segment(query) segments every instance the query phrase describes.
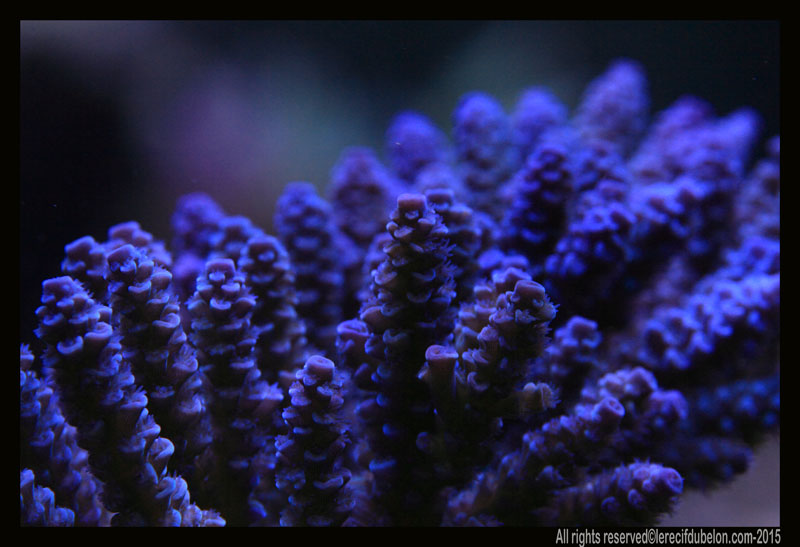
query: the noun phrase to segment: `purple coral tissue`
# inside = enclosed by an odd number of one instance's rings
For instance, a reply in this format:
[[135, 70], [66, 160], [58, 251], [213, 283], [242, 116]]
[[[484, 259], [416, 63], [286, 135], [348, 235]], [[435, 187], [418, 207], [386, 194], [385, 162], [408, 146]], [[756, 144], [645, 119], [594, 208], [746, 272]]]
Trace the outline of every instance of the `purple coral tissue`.
[[289, 183], [278, 201], [273, 228], [223, 210], [208, 194], [181, 197], [163, 241], [132, 220], [110, 227], [105, 239], [86, 235], [66, 244], [61, 270], [43, 282], [36, 334], [20, 346], [20, 524], [27, 526], [553, 526], [652, 525], [675, 508], [685, 491], [721, 485], [746, 470], [756, 445], [780, 429], [780, 136], [762, 135], [759, 115], [747, 107], [720, 116], [700, 97], [683, 96], [661, 112], [652, 112], [645, 67], [623, 58], [590, 83], [573, 112], [545, 87], [531, 86], [510, 106], [479, 90], [468, 93], [455, 105], [449, 133], [421, 113], [405, 110], [388, 123], [381, 154], [363, 146], [346, 148], [332, 171], [326, 192], [309, 183]]

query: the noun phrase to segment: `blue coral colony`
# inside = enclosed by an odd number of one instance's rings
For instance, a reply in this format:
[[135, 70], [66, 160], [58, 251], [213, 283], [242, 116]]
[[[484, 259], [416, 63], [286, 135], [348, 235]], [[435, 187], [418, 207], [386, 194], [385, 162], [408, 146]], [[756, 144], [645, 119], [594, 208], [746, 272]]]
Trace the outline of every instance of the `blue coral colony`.
[[43, 282], [36, 334], [20, 350], [20, 523], [25, 525], [128, 526], [462, 526], [466, 525], [569, 526], [657, 524], [687, 489], [715, 487], [744, 471], [758, 442], [779, 431], [780, 137], [761, 134], [759, 114], [746, 107], [720, 116], [702, 99], [688, 95], [652, 115], [644, 70], [635, 61], [620, 59], [593, 81], [572, 113], [547, 88], [527, 88], [508, 114], [492, 96], [477, 91], [463, 96], [454, 111], [449, 136], [419, 112], [402, 112], [391, 121], [382, 155], [364, 146], [344, 149], [323, 196], [310, 183], [289, 183], [277, 203], [272, 231], [224, 210], [207, 194], [186, 195], [176, 204], [169, 245], [133, 221], [113, 226], [102, 243], [87, 235], [66, 245], [61, 275]]

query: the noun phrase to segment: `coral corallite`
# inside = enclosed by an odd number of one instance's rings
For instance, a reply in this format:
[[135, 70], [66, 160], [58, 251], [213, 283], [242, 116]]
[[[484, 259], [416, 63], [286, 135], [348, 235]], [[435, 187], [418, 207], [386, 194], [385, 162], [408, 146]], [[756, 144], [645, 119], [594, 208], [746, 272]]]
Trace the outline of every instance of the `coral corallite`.
[[591, 84], [573, 112], [544, 87], [529, 87], [509, 112], [486, 92], [468, 92], [454, 108], [450, 136], [422, 113], [405, 111], [390, 122], [382, 150], [350, 146], [332, 169], [327, 193], [306, 182], [289, 183], [276, 205], [274, 228], [223, 210], [209, 194], [189, 194], [176, 203], [172, 234], [159, 239], [134, 221], [111, 226], [104, 241], [87, 235], [66, 243], [61, 271], [43, 282], [37, 329], [20, 347], [20, 525], [31, 526], [573, 526], [658, 524], [688, 490], [714, 488], [746, 470], [756, 445], [780, 429], [780, 139], [761, 133], [759, 115], [746, 107], [720, 117], [699, 97], [681, 97], [661, 112], [651, 113], [645, 69], [633, 60], [617, 60]]

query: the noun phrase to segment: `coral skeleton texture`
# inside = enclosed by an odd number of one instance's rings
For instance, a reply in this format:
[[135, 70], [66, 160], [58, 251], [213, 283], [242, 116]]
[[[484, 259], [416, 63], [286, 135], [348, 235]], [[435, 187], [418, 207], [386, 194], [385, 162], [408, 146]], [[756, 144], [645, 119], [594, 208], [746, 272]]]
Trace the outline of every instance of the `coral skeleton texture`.
[[388, 126], [384, 150], [345, 148], [323, 192], [309, 182], [290, 182], [277, 202], [273, 227], [227, 212], [209, 194], [187, 194], [176, 204], [170, 236], [162, 241], [133, 221], [112, 226], [103, 242], [87, 235], [66, 244], [61, 272], [43, 282], [36, 335], [20, 348], [20, 524], [34, 526], [571, 526], [657, 524], [689, 489], [710, 489], [747, 470], [755, 446], [780, 428], [780, 136], [762, 135], [759, 115], [747, 107], [719, 116], [701, 97], [680, 97], [664, 111], [651, 113], [647, 78], [639, 63], [622, 58], [591, 82], [573, 112], [544, 87], [524, 89], [511, 112], [483, 91], [468, 93], [455, 105], [449, 134], [420, 112], [402, 111]]

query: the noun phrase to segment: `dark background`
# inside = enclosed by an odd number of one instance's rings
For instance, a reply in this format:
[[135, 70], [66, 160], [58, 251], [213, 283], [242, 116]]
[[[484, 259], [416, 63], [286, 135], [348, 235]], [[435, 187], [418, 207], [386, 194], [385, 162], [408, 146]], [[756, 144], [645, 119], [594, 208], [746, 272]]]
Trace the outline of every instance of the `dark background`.
[[31, 344], [42, 280], [58, 275], [64, 245], [86, 234], [104, 241], [108, 227], [132, 219], [159, 238], [170, 241], [169, 220], [177, 198], [186, 191], [203, 190], [212, 195], [229, 213], [246, 215], [269, 232], [275, 200], [287, 181], [306, 180], [324, 187], [343, 147], [362, 144], [382, 151], [384, 132], [393, 114], [407, 108], [421, 110], [449, 133], [451, 113], [462, 93], [478, 89], [492, 93], [509, 110], [525, 86], [548, 85], [569, 107], [575, 107], [585, 86], [619, 56], [639, 60], [647, 71], [654, 114], [684, 94], [693, 94], [710, 101], [721, 115], [741, 106], [755, 107], [764, 117], [765, 137], [779, 133], [780, 73], [780, 23], [771, 21], [466, 21], [20, 21], [20, 339]]

